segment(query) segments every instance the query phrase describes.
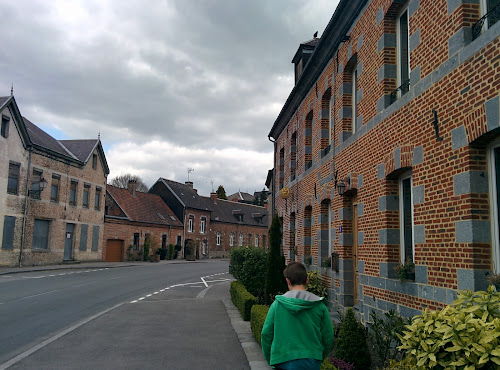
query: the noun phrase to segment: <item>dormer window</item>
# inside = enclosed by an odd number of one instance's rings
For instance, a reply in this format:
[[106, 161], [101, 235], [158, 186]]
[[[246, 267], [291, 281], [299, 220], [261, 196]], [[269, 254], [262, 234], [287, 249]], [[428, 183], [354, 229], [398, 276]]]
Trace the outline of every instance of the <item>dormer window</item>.
[[301, 43], [292, 61], [295, 66], [295, 83], [296, 85], [301, 76], [309, 60], [313, 53], [315, 48], [319, 42], [320, 38], [317, 38], [317, 32], [316, 32], [313, 39], [303, 43]]
[[244, 216], [243, 212], [240, 210], [233, 210], [232, 213], [236, 218], [238, 222], [243, 222]]

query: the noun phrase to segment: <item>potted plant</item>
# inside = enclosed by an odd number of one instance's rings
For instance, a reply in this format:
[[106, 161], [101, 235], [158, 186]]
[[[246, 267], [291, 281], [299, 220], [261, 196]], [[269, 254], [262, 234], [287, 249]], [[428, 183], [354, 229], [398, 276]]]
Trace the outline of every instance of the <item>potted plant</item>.
[[415, 280], [415, 265], [411, 260], [407, 260], [404, 264], [401, 264], [395, 267], [395, 270], [398, 278], [401, 282], [407, 280]]
[[497, 292], [500, 292], [500, 274], [493, 274], [488, 276], [489, 283], [495, 286]]

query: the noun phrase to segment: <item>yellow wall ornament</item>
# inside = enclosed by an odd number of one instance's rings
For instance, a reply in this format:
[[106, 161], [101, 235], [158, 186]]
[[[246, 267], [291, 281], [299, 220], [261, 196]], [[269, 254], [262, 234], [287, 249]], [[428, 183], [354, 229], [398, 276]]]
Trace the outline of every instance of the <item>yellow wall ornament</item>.
[[281, 189], [280, 193], [280, 197], [283, 199], [287, 199], [290, 195], [290, 189], [286, 187], [285, 187]]

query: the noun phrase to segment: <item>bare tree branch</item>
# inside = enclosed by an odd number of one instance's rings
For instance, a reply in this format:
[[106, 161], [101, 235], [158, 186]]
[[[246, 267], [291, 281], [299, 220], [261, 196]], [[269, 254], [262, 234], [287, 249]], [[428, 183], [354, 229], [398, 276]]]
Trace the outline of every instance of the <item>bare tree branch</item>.
[[136, 182], [136, 190], [142, 192], [146, 192], [149, 190], [148, 186], [144, 183], [143, 179], [139, 176], [130, 174], [125, 174], [123, 175], [117, 176], [112, 179], [111, 180], [111, 185], [121, 188], [127, 188], [130, 180], [135, 180]]

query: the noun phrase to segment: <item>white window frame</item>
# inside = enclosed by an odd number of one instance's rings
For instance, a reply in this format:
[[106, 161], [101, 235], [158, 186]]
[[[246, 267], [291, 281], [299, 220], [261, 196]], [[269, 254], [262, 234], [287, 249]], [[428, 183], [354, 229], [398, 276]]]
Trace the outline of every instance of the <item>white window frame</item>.
[[412, 262], [415, 262], [415, 256], [414, 227], [414, 220], [413, 191], [413, 183], [412, 172], [406, 172], [400, 176], [398, 181], [399, 193], [399, 216], [400, 238], [400, 251], [401, 263], [405, 264], [406, 260], [404, 240], [404, 214], [403, 210], [404, 206], [402, 182], [407, 179], [410, 179], [411, 216], [412, 244]]
[[[402, 80], [401, 65], [401, 40], [400, 42], [401, 31], [400, 20], [402, 15], [406, 13], [407, 15], [407, 28], [408, 32], [407, 36], [408, 54], [408, 77], [410, 77], [410, 49], [409, 51], [410, 44], [409, 39], [410, 35], [409, 14], [407, 6], [398, 14], [396, 21], [396, 47], [397, 53], [396, 57], [397, 79], [397, 87], [401, 86], [403, 82]], [[402, 96], [401, 90], [398, 90], [398, 99]]]
[[358, 73], [358, 67], [356, 66], [353, 71], [352, 74], [352, 131], [353, 135], [356, 131], [357, 115], [357, 107], [358, 103], [357, 98]]
[[[481, 0], [480, 3], [480, 19], [488, 13], [488, 9], [487, 0]], [[490, 28], [488, 27], [490, 27], [488, 18], [486, 18], [483, 24], [483, 26], [481, 30], [481, 34], [487, 30]]]
[[205, 232], [206, 234], [206, 219], [205, 217], [201, 217], [200, 230], [200, 232], [204, 234]]
[[500, 138], [489, 145], [488, 148], [489, 184], [491, 225], [492, 251], [493, 267], [494, 273], [500, 273], [500, 255], [499, 228], [498, 224], [499, 220], [499, 210], [497, 207], [497, 188], [500, 184], [496, 184], [496, 171], [495, 164], [494, 149], [500, 147]]
[[259, 245], [259, 236], [257, 235], [255, 235], [255, 247], [258, 247]]
[[234, 233], [231, 232], [230, 235], [230, 240], [229, 244], [231, 248], [232, 247], [234, 246]]
[[243, 246], [243, 233], [240, 233], [239, 236], [239, 245], [240, 247]]
[[216, 235], [216, 245], [219, 246], [221, 245], [221, 232], [217, 232]]
[[194, 222], [194, 218], [192, 217], [188, 217], [188, 232], [193, 232]]

